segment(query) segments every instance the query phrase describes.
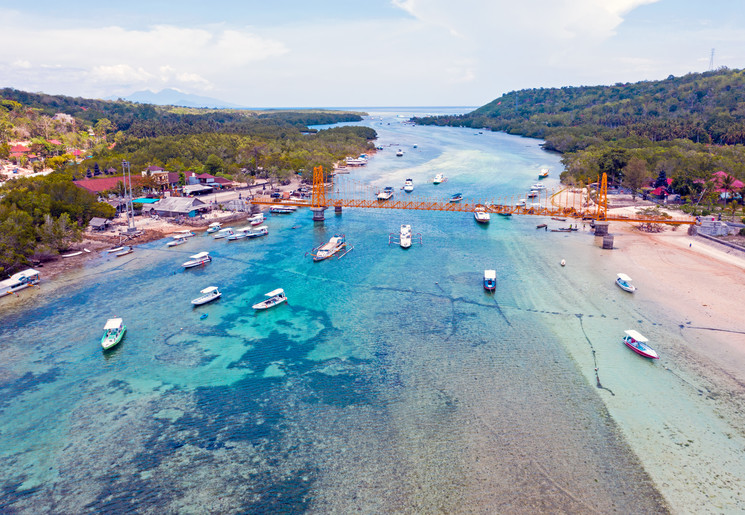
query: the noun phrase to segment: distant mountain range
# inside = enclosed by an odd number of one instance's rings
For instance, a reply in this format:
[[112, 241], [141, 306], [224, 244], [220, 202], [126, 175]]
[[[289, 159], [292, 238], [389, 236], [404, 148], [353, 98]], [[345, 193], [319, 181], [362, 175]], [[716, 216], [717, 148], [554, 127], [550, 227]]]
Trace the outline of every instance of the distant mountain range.
[[185, 93], [179, 91], [174, 89], [164, 89], [158, 92], [147, 90], [135, 92], [125, 97], [113, 96], [108, 97], [104, 100], [117, 100], [121, 98], [128, 101], [146, 104], [163, 105], [168, 105], [199, 108], [243, 108], [244, 106], [233, 104], [214, 98]]

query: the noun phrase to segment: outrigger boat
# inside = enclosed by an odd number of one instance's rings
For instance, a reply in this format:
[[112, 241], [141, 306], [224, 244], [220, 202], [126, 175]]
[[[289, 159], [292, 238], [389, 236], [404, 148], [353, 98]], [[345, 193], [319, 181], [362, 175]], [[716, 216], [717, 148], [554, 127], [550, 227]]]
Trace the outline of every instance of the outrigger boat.
[[657, 352], [646, 344], [649, 341], [642, 335], [634, 330], [625, 330], [626, 336], [623, 337], [624, 344], [638, 354], [651, 359], [659, 359], [659, 356]]
[[246, 237], [249, 238], [254, 238], [262, 236], [268, 235], [268, 227], [264, 225], [250, 230], [250, 231], [246, 233]]
[[126, 327], [123, 322], [122, 318], [115, 318], [110, 320], [109, 318], [104, 328], [104, 333], [101, 339], [101, 344], [103, 349], [106, 350], [118, 344], [123, 337], [126, 331]]
[[217, 286], [210, 286], [206, 288], [201, 290], [202, 295], [192, 300], [191, 303], [195, 306], [202, 305], [217, 299], [222, 296]]
[[246, 238], [248, 234], [252, 229], [251, 227], [245, 227], [234, 230], [232, 234], [227, 237], [227, 241], [233, 241]]
[[341, 234], [337, 234], [330, 239], [327, 243], [314, 249], [315, 253], [311, 252], [314, 262], [320, 261], [329, 258], [338, 252], [347, 245], [345, 235]]
[[483, 285], [484, 289], [491, 292], [495, 291], [496, 287], [496, 270], [484, 270], [484, 276]]
[[413, 180], [409, 178], [407, 180], [406, 178], [404, 185], [403, 190], [408, 193], [408, 192], [412, 192], [414, 188]]
[[221, 226], [221, 222], [214, 222], [210, 224], [209, 224], [208, 228], [206, 231], [207, 234], [211, 234], [216, 232], [220, 230]]
[[549, 175], [549, 169], [545, 168], [543, 168], [539, 174], [538, 177], [540, 179], [544, 179], [548, 177]]
[[435, 184], [439, 184], [443, 182], [444, 182], [445, 179], [443, 174], [441, 173], [437, 173], [433, 180], [434, 185]]
[[40, 280], [40, 272], [33, 269], [28, 269], [12, 275], [9, 279], [0, 281], [0, 297], [11, 294], [31, 286], [38, 284]]
[[463, 198], [462, 193], [455, 193], [450, 197], [449, 202], [453, 203], [456, 202], [460, 202]]
[[128, 249], [122, 251], [115, 254], [116, 257], [121, 257], [129, 254], [133, 252], [133, 247], [129, 245]]
[[474, 216], [476, 221], [480, 223], [488, 223], [490, 220], [490, 215], [487, 211], [485, 207], [477, 207], [474, 211]]
[[212, 260], [208, 252], [201, 252], [194, 255], [190, 256], [190, 260], [184, 262], [182, 266], [186, 268], [190, 268], [202, 265], [204, 265]]
[[234, 232], [233, 228], [229, 227], [225, 228], [223, 228], [218, 231], [213, 237], [215, 239], [220, 239], [225, 238], [233, 234]]
[[629, 276], [623, 273], [618, 273], [617, 275], [616, 284], [622, 289], [628, 292], [633, 293], [636, 291], [636, 287], [631, 284], [632, 280]]
[[284, 302], [287, 302], [287, 298], [283, 289], [280, 288], [272, 291], [265, 294], [269, 298], [259, 303], [253, 305], [252, 308], [258, 310], [263, 310], [277, 305]]

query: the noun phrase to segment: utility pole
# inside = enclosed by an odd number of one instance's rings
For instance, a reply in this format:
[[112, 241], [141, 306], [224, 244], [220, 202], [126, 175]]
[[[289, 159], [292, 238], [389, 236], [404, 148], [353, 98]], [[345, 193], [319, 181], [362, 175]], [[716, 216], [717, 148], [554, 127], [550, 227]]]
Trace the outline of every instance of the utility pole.
[[[134, 221], [134, 212], [132, 200], [132, 196], [131, 169], [129, 161], [122, 161], [123, 177], [125, 180], [125, 194], [127, 209], [128, 227], [127, 232], [132, 233], [136, 232], [136, 229]], [[127, 194], [127, 184], [128, 182], [129, 190]], [[125, 171], [127, 175], [124, 176]]]
[[713, 47], [711, 50], [709, 65], [709, 71], [714, 71], [714, 58], [715, 50]]

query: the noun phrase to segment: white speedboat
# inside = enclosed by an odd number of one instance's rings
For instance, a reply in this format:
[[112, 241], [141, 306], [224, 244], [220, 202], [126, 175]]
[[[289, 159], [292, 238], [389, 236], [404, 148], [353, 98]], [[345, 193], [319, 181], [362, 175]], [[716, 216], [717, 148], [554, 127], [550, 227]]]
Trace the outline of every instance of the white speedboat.
[[539, 179], [543, 179], [548, 177], [549, 175], [549, 169], [547, 168], [542, 168], [538, 176]]
[[39, 283], [40, 279], [40, 273], [33, 269], [28, 269], [12, 275], [9, 279], [0, 281], [0, 297], [11, 294], [31, 286]]
[[648, 340], [641, 334], [634, 330], [626, 330], [623, 339], [624, 344], [639, 355], [652, 359], [659, 359], [658, 353], [647, 344]]
[[214, 222], [210, 224], [209, 224], [208, 228], [206, 232], [207, 234], [211, 234], [216, 232], [220, 230], [221, 226], [221, 222]]
[[248, 221], [252, 226], [260, 225], [265, 222], [266, 218], [264, 214], [262, 213], [257, 213], [249, 218]]
[[101, 344], [103, 349], [106, 350], [118, 344], [123, 337], [126, 331], [126, 327], [121, 318], [115, 318], [113, 319], [108, 319], [104, 329], [104, 333], [101, 338]]
[[616, 284], [622, 289], [628, 292], [633, 293], [636, 291], [636, 287], [631, 284], [632, 280], [629, 276], [623, 273], [618, 273], [617, 275]]
[[490, 215], [487, 211], [485, 207], [477, 207], [474, 211], [474, 217], [477, 222], [482, 223], [488, 223], [490, 220]]
[[272, 291], [265, 294], [269, 298], [259, 303], [253, 305], [252, 308], [258, 310], [263, 310], [277, 305], [284, 302], [287, 302], [287, 298], [283, 289], [280, 288]]
[[234, 241], [240, 239], [245, 239], [251, 231], [253, 227], [247, 226], [239, 229], [235, 229], [232, 234], [227, 237], [227, 241]]
[[392, 197], [394, 192], [393, 187], [388, 186], [384, 188], [384, 190], [379, 193], [378, 192], [377, 199], [380, 200], [388, 200]]
[[495, 291], [496, 287], [496, 270], [488, 269], [484, 271], [484, 276], [483, 285], [484, 289], [491, 292]]
[[186, 268], [190, 268], [198, 266], [207, 264], [212, 260], [208, 252], [201, 252], [194, 255], [192, 255], [188, 261], [184, 262], [182, 266]]
[[275, 214], [289, 214], [293, 213], [297, 210], [297, 206], [285, 205], [280, 206], [272, 206], [270, 209], [270, 213]]
[[345, 236], [337, 234], [333, 237], [325, 244], [316, 248], [311, 254], [314, 261], [320, 261], [329, 258], [346, 246]]
[[249, 238], [254, 238], [262, 236], [268, 235], [268, 227], [264, 225], [256, 228], [251, 228], [251, 230], [246, 233], [246, 237]]
[[405, 181], [404, 185], [403, 190], [408, 193], [408, 192], [412, 192], [414, 188], [413, 180], [409, 178]]
[[234, 230], [230, 227], [226, 227], [228, 228], [223, 228], [218, 231], [213, 237], [215, 239], [220, 239], [225, 238], [233, 234]]
[[183, 237], [175, 237], [172, 241], [168, 242], [167, 245], [169, 247], [177, 246], [183, 244], [187, 242], [187, 239]]
[[444, 175], [441, 173], [437, 173], [433, 180], [434, 185], [435, 184], [439, 184], [443, 182], [444, 180]]
[[411, 226], [407, 224], [403, 224], [400, 228], [399, 243], [402, 248], [409, 248], [412, 243], [412, 237]]
[[214, 300], [222, 296], [217, 286], [210, 286], [206, 288], [201, 290], [202, 295], [192, 300], [191, 303], [196, 306], [205, 304]]

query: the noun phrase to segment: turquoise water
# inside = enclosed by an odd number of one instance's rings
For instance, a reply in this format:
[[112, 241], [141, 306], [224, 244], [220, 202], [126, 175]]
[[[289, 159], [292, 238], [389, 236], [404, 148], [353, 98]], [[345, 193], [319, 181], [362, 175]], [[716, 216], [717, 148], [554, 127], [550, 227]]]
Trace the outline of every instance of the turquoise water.
[[[488, 226], [477, 225], [469, 213], [345, 209], [341, 216], [327, 210], [325, 224], [313, 224], [308, 211], [267, 217], [268, 237], [230, 242], [199, 236], [178, 247], [166, 248], [163, 240], [144, 245], [123, 259], [104, 255], [78, 270], [0, 305], [0, 512], [336, 512], [599, 512], [734, 511], [742, 508], [742, 432], [725, 408], [702, 398], [695, 379], [675, 366], [676, 344], [683, 339], [661, 310], [612, 286], [615, 270], [589, 233], [559, 234], [534, 230], [545, 219], [494, 216]], [[418, 195], [512, 196], [526, 191], [542, 167], [551, 168], [548, 186], [557, 184], [560, 157], [542, 151], [536, 140], [455, 128], [415, 127], [401, 122], [414, 111], [378, 111], [362, 122], [376, 129], [385, 148], [349, 177], [375, 185], [400, 187], [407, 176], [413, 178]], [[634, 327], [655, 341], [665, 340], [663, 364], [642, 360], [619, 343], [623, 330]], [[354, 249], [342, 258], [313, 263], [306, 252], [342, 232]], [[98, 342], [106, 318], [122, 316], [129, 329], [121, 345], [103, 353]], [[278, 286], [286, 289], [289, 303], [257, 314], [250, 306]], [[404, 251], [388, 239], [408, 222], [424, 242]], [[195, 309], [189, 301], [210, 284], [222, 287], [223, 298]], [[203, 268], [182, 270], [188, 255], [207, 250], [215, 259]], [[499, 288], [492, 297], [481, 286], [484, 268], [497, 268]], [[440, 170], [449, 181], [436, 187], [427, 181]], [[652, 389], [660, 395], [639, 396], [639, 388]], [[572, 273], [555, 264], [566, 257]]]

